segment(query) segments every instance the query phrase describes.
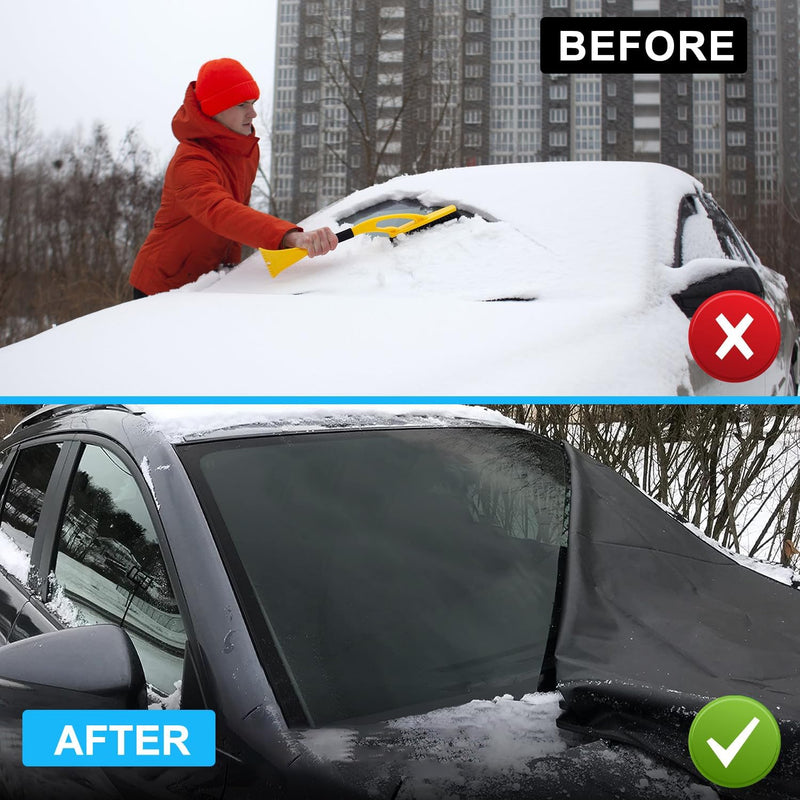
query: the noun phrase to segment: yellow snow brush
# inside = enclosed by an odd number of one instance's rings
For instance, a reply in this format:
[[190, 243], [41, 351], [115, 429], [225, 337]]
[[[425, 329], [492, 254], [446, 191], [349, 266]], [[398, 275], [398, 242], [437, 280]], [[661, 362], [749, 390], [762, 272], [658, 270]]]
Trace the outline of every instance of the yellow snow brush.
[[[341, 243], [359, 234], [366, 233], [379, 233], [386, 234], [391, 239], [401, 234], [409, 232], [447, 217], [456, 213], [456, 205], [449, 205], [425, 214], [406, 212], [398, 212], [366, 219], [349, 228], [336, 233], [337, 240]], [[259, 248], [270, 273], [273, 278], [289, 267], [307, 256], [307, 250], [300, 248], [289, 248], [277, 250], [270, 250]], [[408, 220], [400, 226], [380, 224], [389, 220]]]

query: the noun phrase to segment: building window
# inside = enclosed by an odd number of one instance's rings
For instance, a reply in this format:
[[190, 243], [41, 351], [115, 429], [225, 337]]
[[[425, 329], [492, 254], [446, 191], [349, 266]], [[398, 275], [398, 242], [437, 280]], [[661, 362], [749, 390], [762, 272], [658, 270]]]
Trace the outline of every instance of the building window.
[[616, 144], [617, 140], [617, 132], [614, 130], [607, 131], [606, 139], [608, 144]]
[[615, 106], [608, 106], [606, 110], [606, 116], [607, 120], [611, 121], [615, 121], [617, 118], [617, 110]]
[[683, 130], [679, 130], [677, 134], [677, 140], [679, 144], [688, 144], [688, 133], [685, 129]]
[[549, 88], [549, 96], [551, 100], [564, 100], [568, 99], [568, 86], [563, 84], [551, 85]]
[[746, 95], [746, 85], [742, 82], [729, 82], [726, 86], [726, 96], [729, 98], [744, 98]]
[[684, 153], [678, 155], [677, 162], [677, 166], [681, 169], [688, 169], [688, 155]]
[[465, 78], [482, 78], [483, 74], [483, 64], [466, 64], [464, 70], [464, 74]]
[[551, 108], [549, 112], [549, 118], [551, 123], [566, 123], [568, 120], [568, 110], [565, 108]]
[[606, 85], [606, 92], [607, 96], [612, 97], [616, 96], [617, 92], [617, 86], [615, 82], [609, 81]]
[[677, 118], [680, 120], [688, 120], [688, 105], [682, 104], [677, 106]]
[[468, 41], [465, 46], [465, 54], [468, 56], [475, 56], [483, 54], [483, 41]]
[[746, 122], [746, 109], [743, 107], [736, 106], [738, 107], [727, 107], [727, 120], [730, 122]]
[[728, 169], [732, 171], [746, 171], [746, 155], [736, 154], [738, 155], [728, 155], [727, 158]]
[[469, 109], [464, 112], [464, 124], [480, 124], [482, 120], [482, 113], [480, 109]]
[[742, 179], [733, 179], [729, 181], [729, 185], [730, 191], [732, 195], [743, 196], [747, 193], [747, 184], [746, 180]]
[[484, 7], [484, 0], [467, 0], [467, 3], [466, 7], [468, 11], [482, 12]]
[[388, 19], [399, 19], [405, 17], [405, 8], [401, 6], [389, 6], [387, 7], [382, 7], [379, 13], [381, 18]]
[[480, 148], [482, 145], [482, 134], [473, 132], [469, 132], [465, 134], [464, 139], [464, 143], [465, 147], [474, 148]]
[[466, 86], [464, 95], [466, 100], [471, 101], [478, 101], [482, 100], [483, 95], [483, 91], [481, 86]]
[[741, 147], [746, 146], [746, 131], [727, 131], [727, 145], [733, 147]]
[[550, 8], [568, 8], [568, 0], [550, 0]]
[[484, 22], [482, 18], [478, 17], [471, 17], [466, 20], [466, 33], [481, 33], [484, 29]]
[[681, 96], [687, 95], [688, 91], [688, 85], [686, 81], [678, 81], [677, 86], [677, 94]]
[[549, 144], [553, 147], [566, 147], [568, 142], [567, 137], [567, 131], [554, 131], [549, 133]]

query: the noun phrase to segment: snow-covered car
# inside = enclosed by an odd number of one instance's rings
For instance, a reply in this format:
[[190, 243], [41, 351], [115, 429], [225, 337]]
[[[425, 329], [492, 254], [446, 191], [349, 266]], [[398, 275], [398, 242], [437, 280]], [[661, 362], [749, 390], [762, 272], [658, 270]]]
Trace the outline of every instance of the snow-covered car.
[[[399, 177], [355, 193], [302, 222], [307, 227], [326, 225], [342, 230], [368, 218], [456, 206], [454, 216], [437, 225], [398, 236], [358, 235], [324, 257], [302, 260], [272, 278], [258, 252], [227, 274], [214, 273], [183, 289], [98, 312], [0, 350], [0, 371], [5, 396], [84, 397], [246, 396], [251, 397], [496, 397], [724, 394], [747, 395], [795, 394], [798, 380], [798, 333], [789, 308], [786, 279], [764, 265], [702, 185], [686, 173], [657, 163], [571, 162], [481, 166]], [[740, 384], [711, 379], [693, 360], [688, 342], [689, 319], [702, 300], [726, 289], [759, 294], [776, 313], [781, 329], [780, 350], [771, 367], [758, 377]]]
[[[772, 709], [784, 736], [779, 760], [767, 778], [736, 797], [800, 798], [796, 767], [800, 748], [798, 590], [788, 569], [767, 576], [712, 545], [611, 470], [566, 446], [537, 436], [490, 410], [465, 407], [245, 407], [49, 407], [31, 416], [0, 444], [0, 796], [9, 797], [386, 798], [639, 798], [671, 800], [725, 796], [694, 772], [687, 747], [688, 727], [701, 706], [720, 695], [747, 694]], [[215, 766], [187, 769], [22, 767], [20, 717], [24, 709], [142, 709], [212, 709], [217, 716]], [[109, 551], [108, 539], [119, 542], [137, 568], [116, 575], [97, 568], [93, 547]]]

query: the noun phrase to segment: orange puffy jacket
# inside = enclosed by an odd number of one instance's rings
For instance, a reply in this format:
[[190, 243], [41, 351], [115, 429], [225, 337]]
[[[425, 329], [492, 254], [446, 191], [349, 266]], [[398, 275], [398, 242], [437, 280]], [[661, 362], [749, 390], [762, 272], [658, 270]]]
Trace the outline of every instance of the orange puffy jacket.
[[148, 295], [180, 287], [215, 269], [221, 264], [238, 263], [241, 259], [241, 244], [269, 249], [278, 249], [285, 234], [298, 226], [247, 207], [259, 160], [258, 138], [254, 135], [242, 136], [203, 113], [195, 96], [193, 82], [188, 87], [183, 104], [173, 119], [172, 128], [179, 144], [166, 172], [160, 207], [155, 217], [154, 226], [137, 255], [130, 276], [131, 285]]

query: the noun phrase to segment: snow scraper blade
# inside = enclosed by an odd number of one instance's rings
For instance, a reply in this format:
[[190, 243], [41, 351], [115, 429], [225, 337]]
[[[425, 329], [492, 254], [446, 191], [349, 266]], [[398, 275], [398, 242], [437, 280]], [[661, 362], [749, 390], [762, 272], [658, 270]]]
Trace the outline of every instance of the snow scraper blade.
[[[337, 241], [342, 242], [352, 238], [356, 235], [369, 232], [386, 234], [392, 239], [401, 234], [409, 232], [447, 217], [456, 213], [456, 205], [449, 205], [425, 214], [406, 212], [398, 212], [386, 215], [378, 216], [361, 221], [352, 227], [336, 233]], [[259, 249], [270, 273], [273, 278], [300, 260], [307, 256], [307, 250], [300, 248], [291, 248], [276, 250]], [[389, 220], [407, 220], [401, 225], [380, 225]]]

